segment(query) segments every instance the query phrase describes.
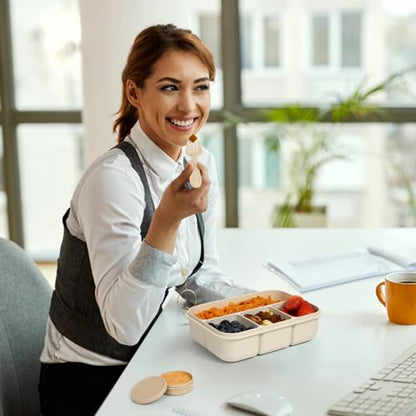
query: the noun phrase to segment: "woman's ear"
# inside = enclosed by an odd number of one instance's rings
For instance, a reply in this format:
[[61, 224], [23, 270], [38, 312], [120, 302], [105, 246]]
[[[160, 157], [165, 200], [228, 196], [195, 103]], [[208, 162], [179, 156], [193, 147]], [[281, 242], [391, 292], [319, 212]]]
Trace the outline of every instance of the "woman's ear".
[[126, 92], [127, 98], [130, 103], [131, 104], [136, 107], [138, 107], [139, 103], [139, 99], [138, 98], [139, 94], [139, 90], [135, 83], [132, 80], [128, 79], [126, 83]]

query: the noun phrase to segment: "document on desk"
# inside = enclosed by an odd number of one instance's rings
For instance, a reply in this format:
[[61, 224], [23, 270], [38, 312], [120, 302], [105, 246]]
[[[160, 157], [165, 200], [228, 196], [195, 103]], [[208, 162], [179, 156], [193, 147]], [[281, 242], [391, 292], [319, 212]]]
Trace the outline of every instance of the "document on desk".
[[416, 264], [410, 262], [404, 258], [385, 250], [374, 247], [368, 247], [366, 248], [319, 257], [288, 260], [270, 260], [264, 265], [270, 270], [282, 277], [295, 287], [300, 292], [306, 292], [322, 288], [376, 276], [383, 276], [390, 272], [406, 270], [416, 270]]

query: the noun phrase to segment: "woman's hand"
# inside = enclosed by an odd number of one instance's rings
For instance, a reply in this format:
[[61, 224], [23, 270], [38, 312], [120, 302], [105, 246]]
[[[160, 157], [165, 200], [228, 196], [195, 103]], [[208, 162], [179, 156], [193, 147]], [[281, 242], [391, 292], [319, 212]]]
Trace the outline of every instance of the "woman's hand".
[[210, 184], [207, 171], [204, 165], [198, 162], [197, 167], [200, 170], [202, 178], [202, 185], [198, 188], [193, 188], [189, 189], [186, 185], [192, 172], [193, 168], [192, 162], [188, 162], [181, 174], [174, 180], [170, 184], [166, 189], [158, 206], [155, 212], [145, 240], [150, 246], [166, 252], [173, 253], [175, 244], [177, 230], [182, 219], [194, 214], [204, 212], [208, 204], [208, 195]]
[[208, 197], [208, 193], [210, 184], [207, 171], [204, 165], [198, 162], [197, 167], [200, 170], [202, 178], [202, 185], [198, 188], [188, 188], [189, 184], [189, 178], [193, 170], [193, 166], [192, 162], [189, 162], [181, 174], [169, 185], [165, 191], [158, 207], [156, 211], [160, 211], [165, 216], [173, 221], [179, 221], [188, 216], [205, 211], [207, 207]]

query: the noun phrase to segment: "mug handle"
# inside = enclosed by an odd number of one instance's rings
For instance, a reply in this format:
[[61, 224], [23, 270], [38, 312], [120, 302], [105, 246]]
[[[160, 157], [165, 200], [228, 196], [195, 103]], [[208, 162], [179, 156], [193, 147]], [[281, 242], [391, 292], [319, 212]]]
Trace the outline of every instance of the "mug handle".
[[376, 288], [376, 294], [379, 301], [385, 306], [386, 306], [384, 295], [382, 290], [382, 286], [386, 285], [385, 284], [384, 280], [383, 282], [379, 283]]

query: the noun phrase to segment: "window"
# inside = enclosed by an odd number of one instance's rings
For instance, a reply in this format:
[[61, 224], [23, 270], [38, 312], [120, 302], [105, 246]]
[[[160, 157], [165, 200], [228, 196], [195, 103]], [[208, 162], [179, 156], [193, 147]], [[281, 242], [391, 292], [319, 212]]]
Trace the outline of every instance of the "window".
[[281, 59], [280, 56], [280, 21], [279, 17], [266, 17], [264, 27], [264, 42], [265, 48], [264, 65], [267, 67], [279, 67]]
[[355, 67], [360, 68], [361, 64], [361, 23], [362, 11], [348, 11], [346, 12], [336, 9], [331, 12], [312, 14], [311, 19], [311, 62], [313, 67], [330, 67], [338, 69]]
[[252, 36], [252, 20], [250, 16], [242, 15], [240, 21], [240, 25], [241, 25], [240, 29], [241, 43], [241, 65], [243, 69], [249, 69], [253, 68], [253, 59]]
[[398, 226], [411, 227], [416, 227], [416, 145], [415, 141], [416, 129], [416, 124], [412, 123], [405, 123], [401, 125], [390, 124], [386, 126], [386, 172], [387, 182], [390, 188], [390, 198], [391, 196], [395, 222]]
[[341, 16], [341, 67], [361, 67], [361, 12], [344, 12]]
[[[200, 133], [204, 144], [216, 157], [221, 190], [220, 214], [226, 211], [227, 218], [220, 216], [219, 225], [269, 227], [272, 208], [281, 200], [287, 188], [289, 145], [284, 143], [276, 154], [268, 149], [268, 129], [263, 110], [298, 103], [319, 108], [350, 93], [359, 86], [371, 87], [390, 75], [416, 66], [416, 5], [406, 0], [369, 1], [365, 0], [298, 0], [238, 0], [216, 1], [195, 0], [189, 13], [192, 27], [213, 51], [217, 66], [217, 78], [212, 87], [212, 106], [210, 122]], [[4, 40], [10, 37], [10, 55], [0, 44], [1, 60], [13, 77], [0, 77], [1, 106], [0, 120], [3, 139], [0, 143], [0, 163], [4, 168], [7, 148], [4, 144], [17, 143], [21, 191], [13, 192], [10, 173], [0, 173], [0, 235], [14, 235], [14, 218], [7, 218], [6, 203], [20, 197], [23, 216], [21, 220], [27, 247], [37, 255], [47, 257], [55, 247], [62, 230], [50, 226], [35, 198], [49, 201], [56, 216], [61, 216], [82, 168], [81, 146], [83, 135], [80, 110], [83, 103], [81, 84], [81, 46], [78, 4], [77, 0], [0, 0], [11, 7], [11, 33], [5, 33], [5, 14], [0, 12], [0, 34]], [[413, 159], [416, 112], [416, 69], [401, 76], [392, 88], [375, 96], [375, 103], [390, 110], [380, 122], [343, 123], [336, 127], [334, 138], [340, 146], [348, 146], [351, 160], [330, 162], [319, 178], [317, 200], [328, 204], [331, 227], [414, 225], [410, 190], [416, 187]], [[222, 61], [224, 41], [240, 37], [240, 45], [229, 45], [227, 51], [240, 47], [242, 72], [230, 74], [237, 81], [233, 88], [223, 84], [223, 73], [229, 70]], [[246, 120], [233, 129], [232, 135], [223, 137], [223, 96], [237, 96], [233, 112]], [[230, 136], [238, 146], [235, 154], [228, 152]], [[223, 207], [231, 201], [239, 208], [231, 213]], [[61, 188], [52, 199], [50, 190], [56, 188], [58, 180]], [[52, 149], [55, 157], [51, 163], [44, 162]], [[32, 157], [36, 152], [43, 164], [38, 166]], [[239, 34], [231, 22], [239, 18]], [[409, 167], [404, 176], [396, 167]], [[238, 176], [238, 193], [233, 179]], [[226, 22], [227, 33], [220, 32]], [[10, 85], [5, 79], [14, 80]]]
[[[82, 155], [79, 149], [83, 134], [79, 124], [81, 120], [80, 108], [82, 104], [81, 80], [80, 27], [78, 4], [77, 0], [12, 0], [1, 0], [0, 35], [4, 39], [0, 47], [0, 60], [8, 64], [1, 66], [0, 87], [2, 96], [0, 120], [3, 136], [0, 145], [0, 235], [13, 239], [28, 250], [30, 254], [38, 260], [55, 260], [62, 233], [59, 219], [68, 205], [70, 196], [82, 165]], [[58, 221], [51, 221], [50, 215], [55, 215]]]
[[82, 161], [82, 145], [83, 131], [80, 125], [50, 124], [25, 124], [18, 127], [19, 162], [21, 169], [21, 184], [24, 232], [26, 249], [36, 258], [40, 260], [49, 260], [55, 258], [62, 238], [62, 224], [60, 219], [68, 208], [70, 200], [83, 168]]
[[317, 15], [313, 16], [312, 23], [312, 62], [314, 66], [328, 66], [330, 62], [329, 59], [329, 17], [325, 15]]
[[216, 79], [211, 88], [211, 104], [213, 109], [217, 109], [223, 107], [222, 86], [222, 68], [221, 45], [221, 26], [220, 15], [218, 11], [219, 7], [218, 2], [210, 2], [209, 7], [209, 14], [205, 11], [199, 15], [198, 19], [199, 21], [199, 31], [196, 32], [212, 51], [214, 57], [216, 68]]
[[216, 65], [217, 68], [221, 68], [221, 56], [220, 21], [219, 15], [201, 15], [199, 23], [200, 25], [200, 37], [207, 45], [213, 53]]
[[71, 109], [80, 108], [82, 103], [81, 84], [80, 20], [77, 0], [56, 0], [52, 2], [40, 0], [10, 0], [11, 11], [12, 43], [13, 50], [16, 105], [19, 109]]
[[215, 159], [220, 191], [219, 202], [217, 209], [217, 227], [223, 227], [226, 225], [224, 216], [225, 204], [225, 189], [224, 146], [224, 142], [222, 125], [219, 123], [207, 123], [200, 133], [199, 136], [202, 141], [204, 147], [210, 151], [214, 155]]
[[[416, 7], [402, 0], [371, 3], [364, 1], [350, 2], [342, 0], [327, 3], [316, 1], [284, 2], [277, 0], [272, 3], [265, 0], [255, 3], [240, 0], [241, 21], [244, 28], [240, 38], [243, 57], [249, 49], [254, 57], [267, 43], [259, 41], [257, 30], [261, 27], [265, 34], [267, 30], [266, 24], [259, 27], [256, 23], [260, 14], [265, 19], [280, 15], [280, 25], [276, 26], [280, 40], [280, 54], [285, 60], [284, 70], [265, 73], [256, 60], [252, 65], [245, 65], [242, 75], [242, 100], [246, 116], [253, 121], [256, 107], [280, 107], [292, 103], [323, 106], [349, 94], [360, 86], [367, 89], [385, 79], [392, 73], [405, 70], [416, 64], [416, 53], [413, 46], [416, 41]], [[411, 142], [403, 139], [411, 137], [415, 125], [393, 123], [396, 116], [411, 121], [412, 113], [416, 118], [416, 67], [398, 79], [391, 88], [374, 96], [373, 101], [379, 105], [394, 105], [398, 108], [390, 113], [391, 120], [383, 119], [383, 123], [343, 123], [335, 128], [334, 140], [347, 150], [348, 158], [344, 161], [334, 161], [327, 165], [318, 179], [317, 201], [328, 205], [330, 227], [396, 226], [400, 224], [412, 225], [412, 218], [416, 218], [416, 208], [412, 208], [410, 190], [416, 187], [412, 167], [416, 162], [407, 160], [408, 172], [400, 181], [392, 166], [392, 142], [397, 145], [395, 152], [403, 158], [403, 152], [410, 157], [416, 150]], [[254, 122], [239, 127], [239, 226], [269, 226], [274, 204], [283, 199], [288, 185], [288, 162], [290, 155], [290, 143], [283, 143], [278, 154], [272, 154], [267, 148], [267, 132]], [[395, 163], [395, 167], [404, 167], [404, 163]], [[257, 212], [255, 221], [251, 212]]]
[[246, 14], [248, 13], [241, 14], [240, 19], [241, 55], [242, 68], [261, 71], [267, 68], [275, 69], [282, 65], [281, 36], [281, 20], [279, 15], [268, 15], [266, 11], [262, 11], [260, 7], [255, 13]]
[[[328, 217], [328, 227], [377, 227], [416, 226], [416, 206], [415, 202], [416, 182], [416, 143], [414, 139], [416, 132], [416, 123], [395, 124], [391, 123], [344, 123], [335, 128], [333, 139], [336, 143], [336, 150], [345, 155], [344, 159], [335, 160], [327, 164], [318, 176], [316, 202], [327, 207]], [[282, 141], [280, 150], [277, 154], [269, 151], [267, 145], [268, 130], [265, 124], [251, 123], [239, 127], [240, 172], [239, 177], [240, 227], [270, 228], [274, 210], [283, 200], [290, 180], [290, 171], [289, 167], [291, 147], [291, 141]]]

